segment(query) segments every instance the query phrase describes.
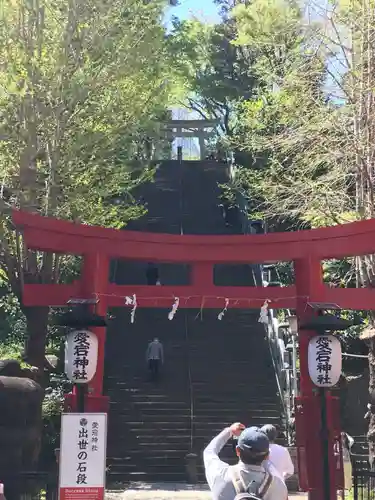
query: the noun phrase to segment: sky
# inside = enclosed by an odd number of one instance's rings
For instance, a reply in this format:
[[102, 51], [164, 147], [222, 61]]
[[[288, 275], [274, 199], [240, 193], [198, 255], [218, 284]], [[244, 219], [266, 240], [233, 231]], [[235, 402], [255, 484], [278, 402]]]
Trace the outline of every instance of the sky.
[[166, 14], [166, 18], [167, 24], [172, 16], [176, 16], [181, 19], [187, 19], [193, 16], [197, 17], [203, 21], [210, 23], [218, 22], [219, 20], [218, 9], [213, 0], [180, 0], [180, 4], [178, 6], [169, 8]]

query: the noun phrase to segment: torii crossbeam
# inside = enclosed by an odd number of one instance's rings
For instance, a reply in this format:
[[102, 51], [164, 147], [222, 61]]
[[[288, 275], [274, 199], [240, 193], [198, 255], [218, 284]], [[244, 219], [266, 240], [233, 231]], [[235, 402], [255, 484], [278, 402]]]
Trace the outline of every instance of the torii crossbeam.
[[[56, 284], [32, 284], [24, 286], [23, 301], [27, 306], [62, 306], [75, 297], [92, 298], [94, 294], [106, 295], [107, 307], [124, 306], [123, 297], [134, 294], [138, 295], [140, 307], [168, 307], [175, 296], [181, 297], [180, 307], [200, 308], [205, 297], [205, 308], [222, 308], [224, 298], [230, 299], [230, 308], [260, 308], [265, 299], [269, 299], [271, 308], [296, 308], [299, 292], [296, 288], [299, 280], [298, 263], [320, 262], [325, 259], [370, 254], [375, 251], [375, 219], [320, 229], [262, 235], [208, 236], [176, 235], [107, 229], [68, 222], [17, 211], [13, 215], [14, 224], [21, 230], [28, 248], [42, 251], [81, 255], [84, 259], [84, 270], [82, 279], [70, 285]], [[191, 264], [191, 283], [186, 286], [167, 286], [117, 285], [108, 282], [108, 266], [111, 259]], [[295, 263], [295, 286], [266, 288], [260, 287], [215, 286], [213, 282], [213, 265], [218, 264], [268, 263], [291, 261]], [[336, 303], [343, 309], [363, 310], [375, 308], [375, 290], [371, 288], [333, 288], [326, 286], [320, 278], [305, 298], [312, 302]], [[93, 288], [87, 287], [88, 261], [100, 275], [94, 281], [98, 284]]]

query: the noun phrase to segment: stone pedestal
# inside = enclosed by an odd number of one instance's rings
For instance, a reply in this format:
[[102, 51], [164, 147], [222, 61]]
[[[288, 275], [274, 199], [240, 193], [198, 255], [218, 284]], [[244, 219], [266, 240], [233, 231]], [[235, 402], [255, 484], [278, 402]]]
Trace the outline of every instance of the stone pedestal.
[[298, 469], [297, 448], [295, 447], [288, 447], [288, 450], [290, 454], [292, 461], [294, 465], [294, 475], [287, 479], [286, 483], [289, 491], [294, 492], [299, 492]]
[[198, 473], [197, 466], [198, 456], [194, 453], [190, 453], [186, 455], [186, 468], [187, 480], [189, 484], [197, 484], [198, 482]]

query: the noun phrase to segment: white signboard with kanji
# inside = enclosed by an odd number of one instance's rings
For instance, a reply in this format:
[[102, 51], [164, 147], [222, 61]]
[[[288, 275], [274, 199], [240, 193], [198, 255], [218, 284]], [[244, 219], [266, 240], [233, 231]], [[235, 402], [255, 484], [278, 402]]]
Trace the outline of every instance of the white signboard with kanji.
[[331, 335], [319, 335], [310, 339], [308, 350], [308, 366], [310, 378], [315, 385], [319, 387], [331, 387], [337, 384], [340, 378], [342, 370], [342, 354], [340, 341], [335, 337]]
[[107, 415], [103, 413], [71, 413], [62, 415], [60, 454], [59, 463], [60, 467], [59, 482], [59, 500], [103, 500], [105, 488], [106, 454], [107, 430]]
[[78, 330], [69, 333], [66, 340], [65, 353], [65, 372], [68, 378], [73, 382], [77, 384], [82, 383], [89, 383], [95, 374], [97, 366], [98, 350], [98, 340], [96, 335], [92, 332], [85, 330]]

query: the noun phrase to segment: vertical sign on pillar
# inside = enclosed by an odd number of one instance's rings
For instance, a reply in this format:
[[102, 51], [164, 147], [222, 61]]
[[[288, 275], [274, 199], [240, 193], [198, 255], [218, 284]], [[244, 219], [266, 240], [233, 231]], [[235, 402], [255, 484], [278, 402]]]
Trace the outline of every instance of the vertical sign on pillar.
[[332, 335], [319, 335], [314, 337], [309, 341], [308, 358], [308, 362], [309, 374], [312, 381], [317, 387], [326, 388], [332, 387], [337, 384], [340, 378], [342, 369], [342, 354], [340, 341]]
[[98, 340], [96, 336], [93, 332], [86, 330], [76, 330], [67, 335], [65, 347], [65, 372], [68, 378], [75, 384], [73, 389], [76, 396], [76, 408], [78, 412], [85, 412], [85, 407], [87, 385], [94, 377], [97, 369], [98, 347]]
[[107, 415], [92, 413], [71, 413], [62, 415], [61, 441], [59, 485], [59, 500], [103, 500], [105, 488], [106, 452], [107, 430]]
[[67, 335], [65, 347], [65, 373], [70, 380], [76, 384], [88, 383], [94, 376], [97, 368], [98, 346], [98, 341], [96, 336], [93, 332], [86, 330], [79, 330], [71, 332]]

